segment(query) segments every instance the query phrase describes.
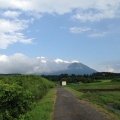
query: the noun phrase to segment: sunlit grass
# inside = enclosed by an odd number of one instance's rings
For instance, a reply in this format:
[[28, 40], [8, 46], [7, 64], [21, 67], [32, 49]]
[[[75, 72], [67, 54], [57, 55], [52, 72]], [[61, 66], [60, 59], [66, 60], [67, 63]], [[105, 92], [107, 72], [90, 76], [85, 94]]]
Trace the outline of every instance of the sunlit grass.
[[[120, 120], [120, 114], [119, 116], [120, 112], [119, 113], [120, 109], [120, 91], [99, 92], [89, 92], [91, 91], [87, 92], [79, 92], [79, 90], [84, 89], [113, 89], [120, 88], [120, 83], [118, 82], [111, 82], [111, 80], [106, 80], [101, 82], [95, 83], [86, 83], [76, 84], [68, 85], [66, 88], [74, 93], [79, 99], [84, 100], [91, 103], [91, 105], [96, 107], [96, 109], [102, 111], [104, 114], [105, 112], [107, 116], [113, 119], [114, 117], [114, 120]], [[112, 106], [113, 109], [110, 108], [109, 105], [113, 105]]]
[[120, 82], [111, 82], [111, 80], [102, 80], [101, 82], [89, 83], [82, 83], [74, 85], [75, 84], [69, 85], [69, 86], [74, 89], [76, 90], [87, 89], [118, 89], [119, 88], [120, 90]]
[[46, 96], [44, 96], [41, 100], [36, 102], [35, 107], [32, 111], [29, 112], [29, 120], [52, 120], [52, 118], [53, 114], [52, 116], [54, 109], [55, 95], [55, 89], [56, 88], [52, 89], [48, 92]]

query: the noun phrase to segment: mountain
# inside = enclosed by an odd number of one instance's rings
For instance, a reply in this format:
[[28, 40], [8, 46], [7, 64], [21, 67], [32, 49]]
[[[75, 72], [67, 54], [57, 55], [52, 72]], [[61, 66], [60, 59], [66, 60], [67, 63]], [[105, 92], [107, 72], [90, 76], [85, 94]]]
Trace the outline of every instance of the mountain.
[[91, 74], [97, 72], [97, 71], [81, 63], [79, 63], [76, 62], [74, 63], [69, 64], [68, 68], [67, 66], [67, 69], [62, 70], [51, 73], [53, 75], [67, 74], [73, 74], [78, 75]]
[[52, 74], [65, 74], [63, 73], [72, 74], [90, 74], [96, 72], [96, 71], [83, 64], [76, 60], [71, 61], [59, 59], [52, 59], [44, 57], [30, 58], [26, 56], [25, 55], [20, 53], [17, 53], [11, 56], [1, 55], [0, 56], [0, 73], [3, 74], [12, 74], [16, 73], [21, 74], [40, 74], [38, 75], [45, 74], [47, 75]]

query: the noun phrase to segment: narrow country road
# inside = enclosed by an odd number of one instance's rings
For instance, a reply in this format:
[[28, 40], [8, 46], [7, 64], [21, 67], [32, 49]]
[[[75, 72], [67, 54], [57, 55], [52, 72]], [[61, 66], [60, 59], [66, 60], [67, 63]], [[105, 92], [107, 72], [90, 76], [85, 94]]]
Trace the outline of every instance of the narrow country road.
[[107, 118], [99, 112], [95, 110], [95, 109], [91, 107], [87, 104], [77, 99], [72, 93], [65, 89], [61, 87], [57, 87], [57, 97], [55, 105], [54, 120], [110, 120]]

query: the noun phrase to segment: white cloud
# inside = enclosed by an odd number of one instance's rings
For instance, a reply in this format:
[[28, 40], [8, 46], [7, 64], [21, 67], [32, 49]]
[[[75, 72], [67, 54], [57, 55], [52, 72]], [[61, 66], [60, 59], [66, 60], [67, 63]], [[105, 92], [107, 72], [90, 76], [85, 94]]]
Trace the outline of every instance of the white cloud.
[[[67, 68], [71, 63], [75, 63], [75, 62], [79, 63], [80, 62], [76, 60], [70, 61], [68, 61], [60, 59], [54, 59], [56, 60], [46, 58], [44, 57], [30, 58], [25, 55], [20, 53], [17, 53], [9, 56], [0, 54], [0, 73], [20, 73], [24, 74], [39, 73], [48, 73], [55, 72], [61, 70], [67, 69]], [[99, 68], [95, 68], [98, 69], [100, 71], [111, 72], [115, 72], [119, 73], [120, 71], [120, 61], [115, 62], [115, 61], [111, 62], [108, 62], [100, 64]]]
[[86, 32], [90, 30], [91, 30], [91, 28], [85, 27], [71, 27], [70, 30], [71, 33], [81, 33]]
[[116, 11], [111, 10], [105, 11], [99, 11], [95, 13], [94, 10], [89, 11], [91, 12], [85, 11], [87, 12], [82, 12], [78, 13], [75, 15], [73, 15], [73, 18], [83, 22], [90, 21], [90, 22], [99, 21], [105, 19], [110, 19], [118, 17], [120, 17], [120, 16], [117, 15]]
[[[66, 0], [58, 0], [60, 1], [52, 0], [29, 0], [31, 1], [27, 0], [14, 0], [8, 1], [10, 0], [3, 0], [5, 1], [0, 0], [0, 7], [5, 9], [8, 8], [15, 9], [19, 9], [23, 11], [29, 11], [39, 13], [55, 13], [62, 14], [66, 13], [71, 12], [71, 10], [75, 8], [81, 6], [82, 8], [82, 4], [79, 3], [83, 0], [70, 0], [72, 1]], [[83, 1], [82, 3], [84, 3]]]
[[[120, 0], [69, 0], [58, 0], [60, 1], [52, 0], [17, 0], [0, 0], [0, 8], [5, 9], [9, 9], [7, 8], [14, 9], [18, 9], [22, 11], [34, 13], [36, 14], [36, 13], [40, 14], [47, 13], [53, 14], [54, 13], [61, 14], [70, 13], [74, 10], [78, 11], [77, 12], [75, 16], [73, 17], [77, 19], [87, 21], [85, 20], [96, 21], [103, 19], [112, 18], [116, 17], [119, 13], [120, 9]], [[90, 10], [92, 11], [87, 13], [88, 10]], [[92, 12], [94, 11], [97, 11], [97, 13]]]
[[107, 67], [103, 70], [106, 72], [115, 72], [115, 70], [114, 69], [110, 67]]
[[21, 13], [22, 12], [15, 11], [11, 11], [9, 10], [2, 13], [3, 18], [4, 17], [9, 18], [14, 18], [14, 19], [18, 18]]
[[13, 33], [24, 29], [28, 27], [28, 25], [29, 21], [25, 20], [12, 20], [0, 19], [0, 26], [1, 24], [0, 29], [0, 33]]
[[60, 59], [56, 59], [55, 61], [56, 63], [60, 63], [64, 61]]
[[[0, 61], [0, 66], [2, 69], [1, 68], [0, 73], [23, 73], [27, 71], [32, 68], [31, 63], [32, 62], [28, 59], [30, 58], [28, 58], [22, 54], [15, 54], [11, 56], [5, 56], [5, 59], [2, 59], [2, 61]], [[0, 58], [3, 58], [4, 56], [5, 55], [0, 55]]]
[[111, 72], [120, 73], [120, 61], [109, 61], [105, 62], [99, 65], [101, 66], [99, 67], [100, 69], [100, 71]]
[[89, 36], [89, 37], [96, 38], [103, 37], [107, 35], [109, 33], [107, 32], [103, 32], [99, 33], [94, 33], [90, 35]]
[[71, 17], [80, 21], [84, 22], [91, 21], [89, 22], [99, 21], [105, 19], [111, 19], [115, 18], [120, 17], [120, 13], [119, 15], [120, 9], [120, 2], [119, 0], [113, 1], [115, 0], [104, 1], [106, 0], [98, 0], [96, 1], [92, 0], [93, 3], [87, 8], [78, 10], [75, 15], [74, 15]]
[[0, 19], [0, 26], [1, 24], [0, 31], [0, 49], [5, 49], [11, 44], [17, 43], [18, 42], [28, 44], [32, 43], [32, 39], [27, 39], [23, 34], [22, 32], [21, 34], [21, 30], [23, 30], [27, 28], [28, 26], [29, 21], [25, 20], [12, 20]]
[[6, 62], [7, 60], [7, 56], [5, 55], [0, 55], [0, 62]]
[[[22, 30], [28, 29], [27, 28], [30, 22], [32, 23], [34, 21], [34, 17], [38, 18], [39, 18], [45, 14], [45, 13], [50, 14], [60, 14], [58, 15], [69, 13], [71, 14], [72, 18], [85, 22], [90, 21], [90, 22], [103, 20], [104, 19], [112, 19], [118, 17], [120, 17], [120, 0], [74, 0], [57, 0], [59, 1], [53, 0], [0, 0], [0, 8], [2, 12], [1, 11], [0, 20], [0, 26], [1, 24], [0, 31], [0, 49], [5, 49], [11, 44], [18, 43], [16, 42], [27, 43], [32, 43], [32, 39], [27, 39], [23, 33]], [[73, 33], [82, 33], [90, 30], [90, 28], [84, 27], [74, 27], [69, 30]], [[30, 20], [24, 20], [26, 19], [25, 16], [23, 21], [23, 19], [21, 20], [17, 18], [21, 16], [19, 15], [22, 14], [24, 13], [24, 16], [29, 15], [31, 16], [32, 14], [33, 18]], [[105, 34], [96, 34], [98, 33], [90, 35], [90, 37], [101, 37], [107, 35]]]
[[74, 60], [70, 63], [81, 63], [79, 61], [75, 60]]
[[55, 59], [57, 60], [53, 60], [57, 63], [71, 63], [69, 61], [65, 61], [61, 59]]
[[0, 73], [20, 73], [24, 74], [35, 73], [47, 73], [54, 72], [60, 70], [67, 69], [68, 65], [71, 63], [73, 63], [73, 61], [65, 61], [61, 59], [52, 60], [44, 57], [30, 58], [26, 56], [25, 55], [20, 53], [15, 53], [17, 54], [10, 55], [12, 56], [0, 55]]
[[1, 34], [0, 35], [0, 49], [6, 49], [9, 45], [19, 42], [19, 43], [30, 44], [32, 43], [32, 39], [26, 39], [24, 35], [21, 33], [20, 33], [16, 32], [18, 33], [8, 34], [3, 34], [5, 33]]

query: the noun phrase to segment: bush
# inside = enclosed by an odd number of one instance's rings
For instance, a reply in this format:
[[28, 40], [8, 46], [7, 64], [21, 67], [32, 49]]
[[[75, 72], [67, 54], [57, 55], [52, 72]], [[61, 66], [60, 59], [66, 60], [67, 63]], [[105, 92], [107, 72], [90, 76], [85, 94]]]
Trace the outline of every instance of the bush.
[[9, 76], [0, 76], [0, 120], [19, 120], [17, 119], [23, 120], [25, 119], [25, 115], [26, 117], [28, 111], [31, 110], [32, 106], [34, 106], [34, 104], [33, 104], [35, 101], [40, 99], [47, 93], [48, 89], [52, 88], [56, 85], [54, 83], [47, 80], [39, 76], [33, 75], [11, 75]]
[[2, 114], [4, 120], [13, 120], [19, 118], [29, 110], [30, 110], [33, 98], [31, 93], [28, 91], [23, 91], [23, 88], [22, 87], [15, 84], [11, 85], [7, 84], [1, 84], [0, 87], [0, 92], [1, 90], [0, 97], [0, 109], [1, 107], [0, 111]]

